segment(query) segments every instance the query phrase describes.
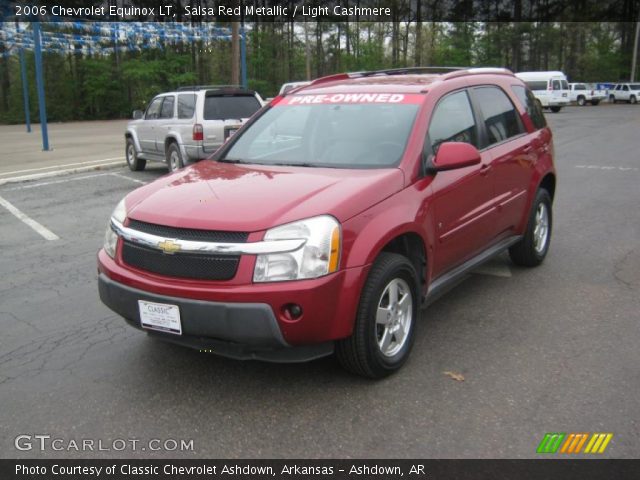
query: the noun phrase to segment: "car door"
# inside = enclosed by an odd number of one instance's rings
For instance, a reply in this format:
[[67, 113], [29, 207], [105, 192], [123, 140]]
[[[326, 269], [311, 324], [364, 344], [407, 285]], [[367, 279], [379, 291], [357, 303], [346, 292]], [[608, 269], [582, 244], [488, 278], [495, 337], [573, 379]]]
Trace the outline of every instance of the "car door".
[[527, 189], [535, 162], [536, 152], [532, 144], [533, 136], [528, 134], [519, 113], [510, 97], [501, 87], [494, 85], [473, 87], [470, 92], [477, 110], [481, 134], [484, 138], [485, 152], [490, 155], [493, 172], [496, 214], [492, 240], [496, 242], [499, 238], [510, 235], [520, 223], [527, 204]]
[[[491, 170], [491, 156], [487, 151], [481, 154], [482, 160], [480, 164], [454, 170], [437, 172], [433, 179], [432, 186], [433, 192], [432, 203], [434, 211], [436, 244], [433, 265], [433, 275], [437, 276], [457, 266], [484, 248], [494, 234], [493, 177]], [[429, 124], [426, 149], [430, 155], [436, 155], [440, 144], [446, 142], [466, 142], [480, 147], [477, 122], [466, 90], [460, 90], [444, 96], [435, 107]]]
[[626, 85], [622, 85], [620, 99], [627, 101], [630, 99], [630, 91], [629, 86], [625, 84]]
[[164, 147], [167, 134], [174, 122], [175, 100], [175, 95], [168, 95], [164, 97], [158, 121], [154, 130], [155, 140], [155, 153], [159, 155], [165, 155]]
[[160, 96], [153, 99], [146, 110], [144, 120], [137, 129], [138, 139], [142, 152], [155, 154], [156, 148], [155, 128], [159, 120], [163, 97]]

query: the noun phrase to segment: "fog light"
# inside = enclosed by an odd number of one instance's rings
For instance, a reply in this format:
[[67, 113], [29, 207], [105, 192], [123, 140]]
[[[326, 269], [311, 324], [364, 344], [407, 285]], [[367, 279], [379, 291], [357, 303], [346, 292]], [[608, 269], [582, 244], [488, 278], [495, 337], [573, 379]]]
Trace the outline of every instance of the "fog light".
[[298, 320], [302, 315], [303, 311], [301, 305], [290, 303], [292, 304], [286, 304], [283, 308], [284, 315], [287, 319], [294, 320]]

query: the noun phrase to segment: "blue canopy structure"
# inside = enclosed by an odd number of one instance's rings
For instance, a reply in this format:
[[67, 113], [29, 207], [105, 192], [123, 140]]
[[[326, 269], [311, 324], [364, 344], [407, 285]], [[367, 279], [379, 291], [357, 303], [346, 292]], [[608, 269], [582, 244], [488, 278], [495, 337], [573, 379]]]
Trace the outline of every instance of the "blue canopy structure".
[[[4, 47], [3, 56], [19, 55], [23, 88], [24, 103], [27, 132], [31, 131], [29, 112], [29, 101], [24, 50], [34, 51], [35, 56], [36, 78], [43, 146], [43, 150], [49, 150], [44, 83], [42, 72], [42, 53], [94, 55], [108, 55], [124, 51], [141, 51], [145, 49], [162, 49], [179, 44], [201, 41], [205, 43], [231, 40], [231, 29], [211, 23], [190, 24], [186, 23], [143, 22], [111, 22], [65, 21], [61, 18], [46, 22], [2, 22], [0, 32], [0, 44]], [[241, 49], [241, 77], [243, 86], [247, 87], [246, 60], [246, 35], [243, 27], [240, 31]]]

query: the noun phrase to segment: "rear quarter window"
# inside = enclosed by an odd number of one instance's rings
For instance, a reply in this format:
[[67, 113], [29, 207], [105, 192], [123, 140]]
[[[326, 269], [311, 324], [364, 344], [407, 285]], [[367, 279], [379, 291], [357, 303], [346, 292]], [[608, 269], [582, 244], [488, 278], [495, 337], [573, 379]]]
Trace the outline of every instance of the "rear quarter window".
[[251, 95], [207, 95], [205, 99], [203, 117], [206, 120], [226, 120], [230, 119], [237, 120], [249, 118], [262, 107], [255, 97]]
[[508, 96], [499, 87], [489, 86], [484, 87], [478, 87], [473, 90], [474, 95], [478, 103], [483, 116], [489, 145], [499, 143], [525, 132], [518, 113]]
[[178, 97], [178, 119], [190, 119], [193, 117], [195, 110], [196, 98], [196, 94], [179, 94]]
[[536, 129], [540, 129], [546, 127], [546, 121], [541, 108], [534, 95], [524, 87], [519, 85], [513, 85], [511, 88], [529, 116]]
[[526, 82], [527, 86], [533, 91], [547, 90], [547, 82], [545, 81], [528, 81], [529, 82]]

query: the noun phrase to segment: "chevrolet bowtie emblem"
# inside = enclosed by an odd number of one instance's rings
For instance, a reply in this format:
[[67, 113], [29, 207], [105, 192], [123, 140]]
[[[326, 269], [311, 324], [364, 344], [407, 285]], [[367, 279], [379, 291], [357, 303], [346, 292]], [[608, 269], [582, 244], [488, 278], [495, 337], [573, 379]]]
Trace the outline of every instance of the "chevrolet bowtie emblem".
[[158, 243], [157, 247], [167, 254], [172, 254], [181, 250], [181, 246], [177, 243], [172, 241], [173, 240], [165, 240]]

